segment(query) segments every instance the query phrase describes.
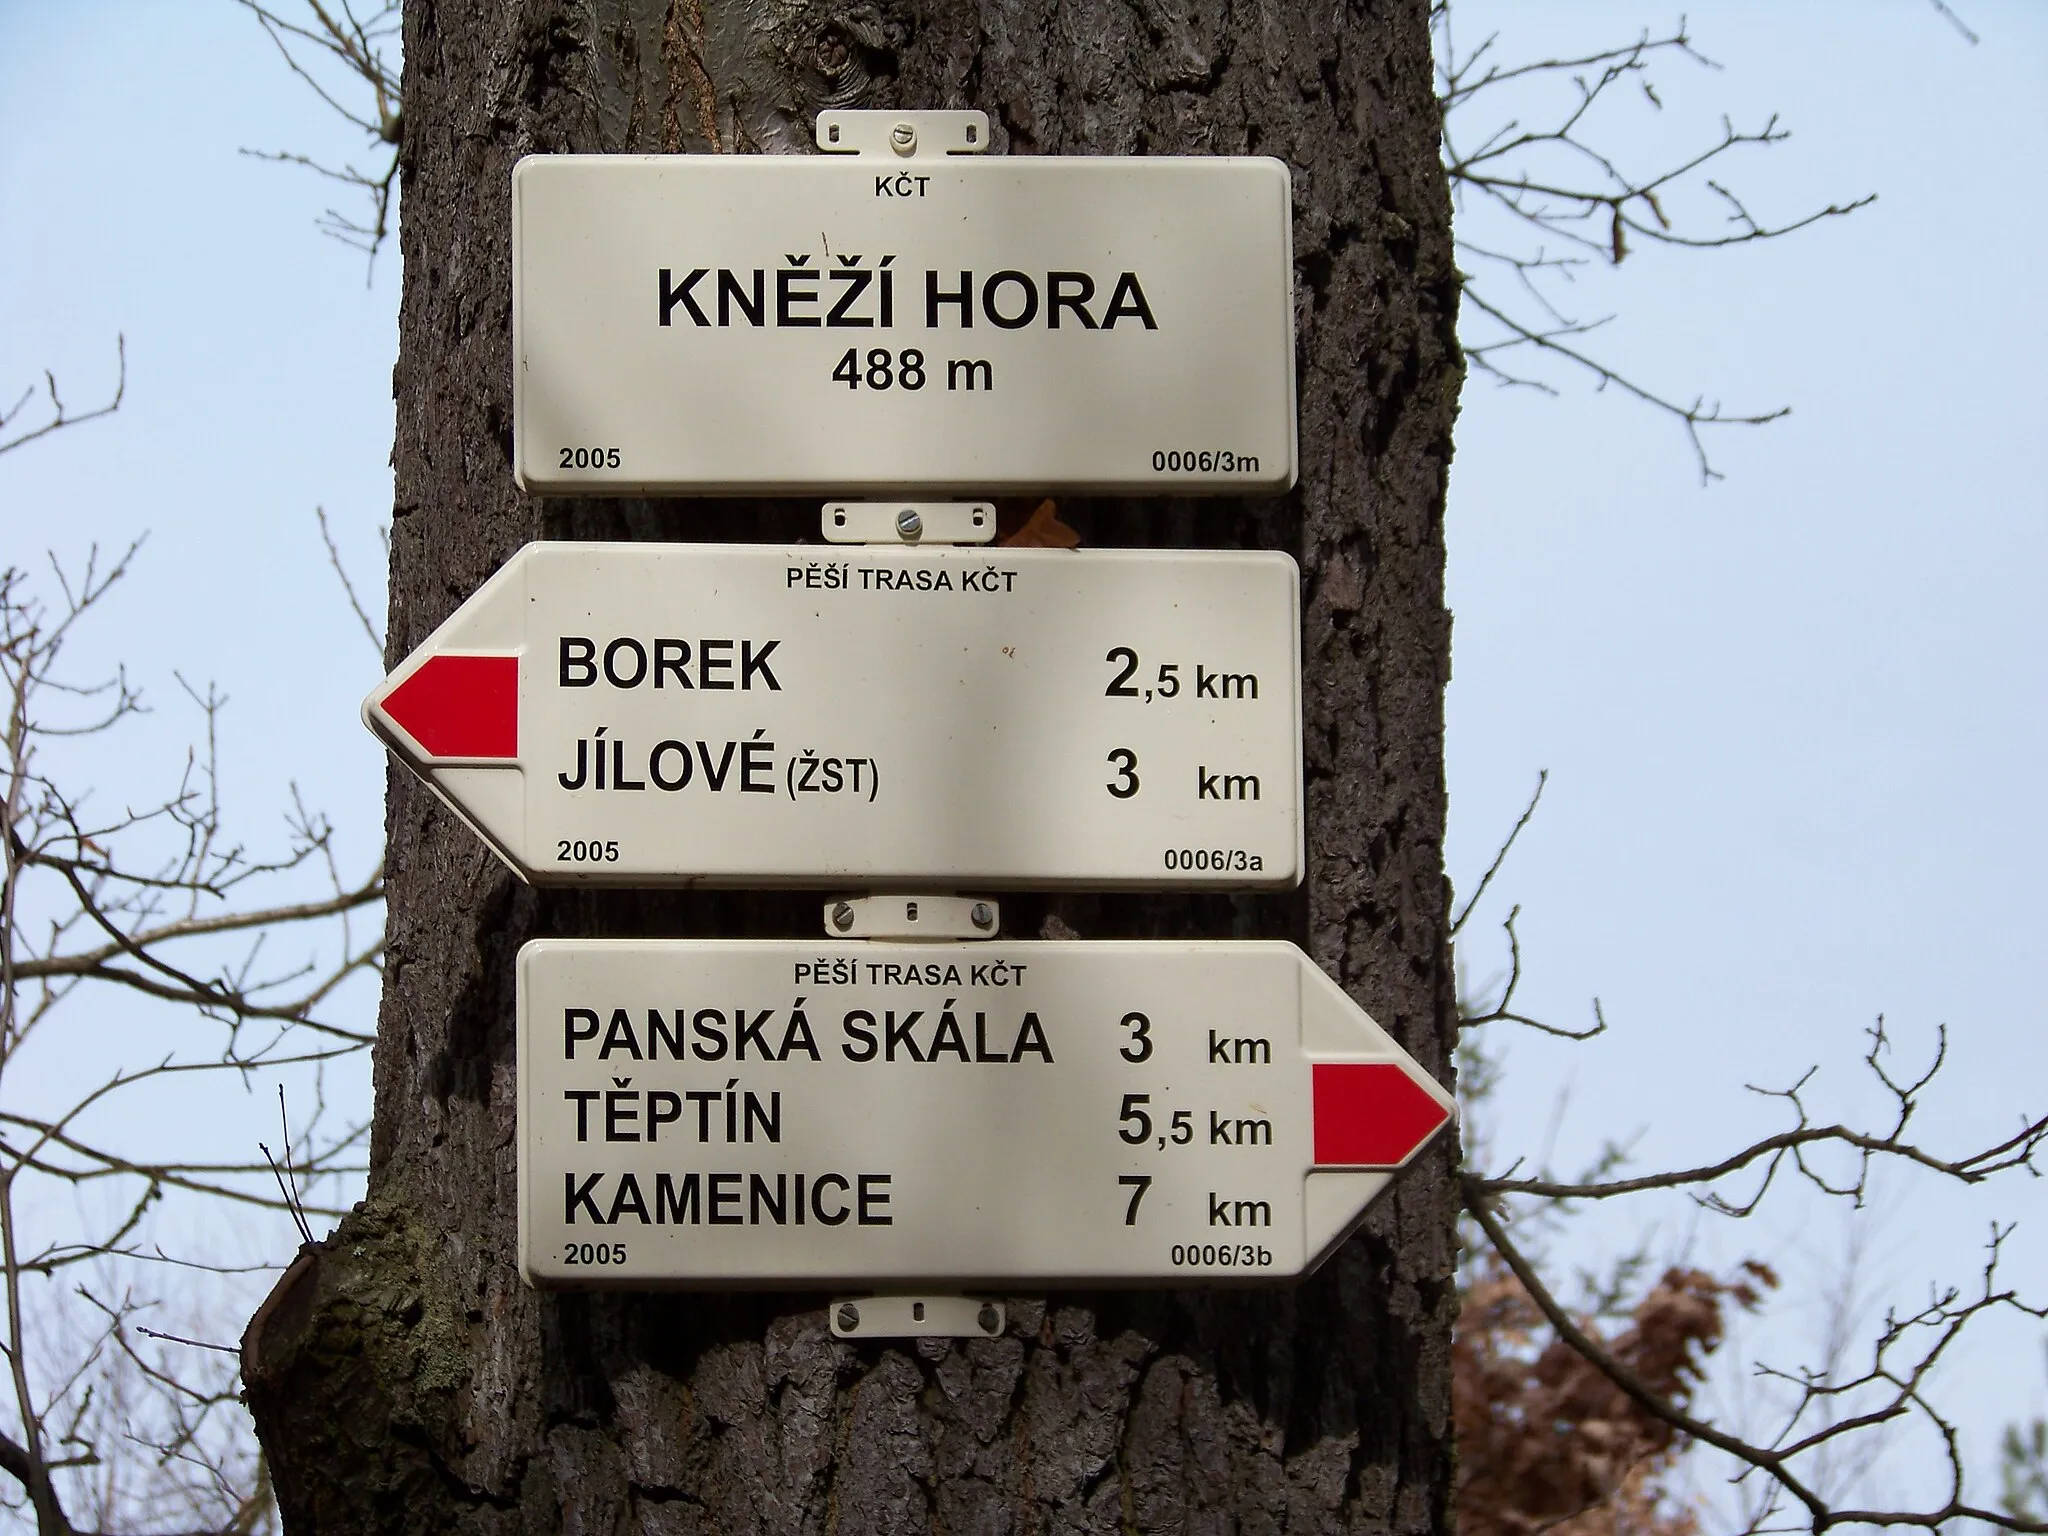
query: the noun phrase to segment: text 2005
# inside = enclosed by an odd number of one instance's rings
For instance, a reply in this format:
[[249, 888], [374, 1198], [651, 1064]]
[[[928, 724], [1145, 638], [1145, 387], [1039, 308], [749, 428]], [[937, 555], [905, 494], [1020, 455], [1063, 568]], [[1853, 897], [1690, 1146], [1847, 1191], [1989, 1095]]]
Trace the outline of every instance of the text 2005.
[[592, 840], [558, 840], [558, 860], [565, 862], [618, 862], [620, 855], [618, 842], [614, 840], [603, 841]]
[[621, 450], [616, 447], [562, 447], [560, 451], [559, 469], [583, 469], [616, 468], [621, 467]]
[[626, 1244], [580, 1243], [571, 1242], [564, 1245], [564, 1262], [566, 1266], [599, 1266], [622, 1265], [628, 1261]]

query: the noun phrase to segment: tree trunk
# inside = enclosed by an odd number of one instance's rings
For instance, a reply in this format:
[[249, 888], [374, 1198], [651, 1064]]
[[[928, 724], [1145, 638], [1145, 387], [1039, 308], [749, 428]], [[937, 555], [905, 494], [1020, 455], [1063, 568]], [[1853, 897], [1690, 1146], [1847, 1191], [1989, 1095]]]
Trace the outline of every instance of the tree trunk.
[[[536, 1294], [515, 1261], [513, 955], [541, 936], [817, 934], [819, 895], [534, 891], [522, 885], [412, 777], [389, 776], [389, 954], [376, 1061], [370, 1198], [289, 1273], [248, 1331], [244, 1374], [288, 1531], [674, 1532], [1443, 1530], [1449, 1522], [1453, 1206], [1447, 1145], [1429, 1152], [1322, 1271], [1293, 1289], [1014, 1296], [1001, 1339], [847, 1344], [830, 1337], [820, 1294]], [[822, 106], [982, 107], [997, 125], [995, 153], [1266, 153], [1294, 167], [1302, 478], [1285, 498], [1071, 501], [1059, 510], [1090, 544], [1281, 548], [1304, 568], [1308, 882], [1290, 897], [1007, 897], [1005, 930], [1017, 935], [1294, 937], [1429, 1069], [1448, 1077], [1454, 1020], [1443, 871], [1442, 691], [1449, 671], [1442, 512], [1457, 389], [1456, 294], [1424, 0], [1342, 0], [1334, 6], [1145, 0], [745, 0], [411, 0], [405, 22], [403, 253], [389, 654], [400, 659], [526, 539], [545, 538], [792, 540], [816, 536], [816, 501], [529, 500], [511, 477], [510, 169], [530, 151], [802, 151]]]

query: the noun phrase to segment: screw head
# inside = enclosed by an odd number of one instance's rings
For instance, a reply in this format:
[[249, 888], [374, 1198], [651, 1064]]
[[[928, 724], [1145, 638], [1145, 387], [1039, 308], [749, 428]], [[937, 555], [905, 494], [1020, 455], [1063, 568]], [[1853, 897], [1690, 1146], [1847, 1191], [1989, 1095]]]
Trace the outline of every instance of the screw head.
[[993, 1335], [997, 1332], [1000, 1325], [1000, 1317], [994, 1305], [985, 1303], [978, 1312], [977, 1323], [985, 1333]]
[[851, 1332], [858, 1328], [860, 1319], [859, 1311], [852, 1303], [844, 1303], [837, 1310], [837, 1323], [843, 1331]]
[[891, 129], [890, 142], [897, 153], [907, 155], [914, 149], [916, 141], [916, 130], [910, 122], [900, 122]]
[[832, 908], [831, 919], [834, 927], [843, 932], [848, 930], [853, 926], [855, 914], [851, 904], [841, 901]]
[[923, 526], [921, 517], [914, 509], [906, 508], [897, 513], [895, 524], [900, 536], [907, 540], [915, 540], [921, 536]]
[[992, 926], [995, 920], [995, 915], [992, 906], [985, 902], [976, 902], [969, 913], [972, 923], [976, 928], [986, 929]]

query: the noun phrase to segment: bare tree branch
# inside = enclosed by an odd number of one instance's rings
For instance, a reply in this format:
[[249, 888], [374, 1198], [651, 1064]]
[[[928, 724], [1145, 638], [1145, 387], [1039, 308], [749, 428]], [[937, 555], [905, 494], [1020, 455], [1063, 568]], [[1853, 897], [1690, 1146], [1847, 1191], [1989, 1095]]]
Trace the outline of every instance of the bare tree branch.
[[[1809, 1435], [1772, 1445], [1749, 1442], [1677, 1406], [1647, 1386], [1638, 1373], [1592, 1338], [1566, 1311], [1507, 1232], [1484, 1181], [1467, 1174], [1462, 1179], [1466, 1209], [1561, 1341], [1594, 1366], [1640, 1409], [1693, 1440], [1712, 1447], [1767, 1475], [1805, 1510], [1808, 1528], [1818, 1534], [1839, 1525], [1907, 1526], [1934, 1529], [1954, 1520], [1971, 1519], [2019, 1532], [2048, 1532], [2048, 1523], [1968, 1503], [1963, 1492], [1963, 1464], [1953, 1428], [1927, 1401], [1922, 1390], [1929, 1372], [1972, 1319], [1994, 1309], [2011, 1309], [2036, 1317], [2048, 1316], [2048, 1310], [2023, 1303], [2013, 1291], [1995, 1289], [1998, 1254], [2006, 1230], [1995, 1230], [1988, 1245], [1980, 1294], [1964, 1301], [1951, 1289], [1911, 1316], [1889, 1318], [1873, 1349], [1870, 1369], [1851, 1381], [1837, 1382], [1808, 1375], [1793, 1378], [1802, 1389], [1801, 1401], [1787, 1420], [1788, 1428], [1819, 1400], [1882, 1386], [1889, 1394], [1878, 1409], [1842, 1418]], [[1922, 1510], [1833, 1507], [1791, 1464], [1837, 1438], [1914, 1413], [1933, 1423], [1949, 1449], [1949, 1497], [1940, 1507]], [[1890, 1356], [1899, 1346], [1921, 1334], [1933, 1335], [1902, 1367], [1891, 1366]]]
[[[77, 1057], [81, 1047], [64, 1033], [79, 988], [105, 987], [174, 1006], [161, 1019], [164, 1053], [140, 1069], [115, 1063], [58, 1109], [40, 1084], [30, 1114], [0, 1097], [0, 1339], [19, 1437], [0, 1447], [0, 1472], [17, 1482], [42, 1534], [64, 1536], [114, 1525], [126, 1531], [253, 1530], [270, 1506], [261, 1471], [238, 1415], [236, 1367], [152, 1357], [156, 1345], [196, 1345], [194, 1331], [141, 1326], [152, 1301], [104, 1278], [142, 1264], [236, 1274], [249, 1267], [167, 1255], [146, 1236], [152, 1214], [167, 1198], [278, 1212], [309, 1234], [311, 1214], [339, 1217], [339, 1206], [304, 1192], [361, 1175], [364, 1126], [322, 1127], [317, 1074], [313, 1122], [260, 1162], [141, 1154], [129, 1150], [125, 1107], [155, 1086], [292, 1069], [316, 1075], [325, 1061], [361, 1051], [369, 1033], [313, 1015], [349, 977], [376, 970], [383, 937], [350, 938], [350, 919], [379, 909], [382, 872], [349, 882], [339, 875], [330, 828], [293, 794], [284, 852], [262, 858], [227, 836], [217, 764], [220, 694], [180, 682], [203, 722], [204, 749], [189, 754], [172, 793], [145, 809], [96, 816], [63, 786], [64, 745], [117, 731], [146, 706], [126, 674], [79, 682], [64, 655], [76, 629], [129, 569], [134, 548], [109, 563], [93, 552], [80, 571], [54, 566], [55, 603], [45, 604], [20, 570], [0, 571], [0, 679], [7, 701], [0, 784], [0, 1087], [12, 1081], [22, 1052], [53, 1030], [52, 1049]], [[64, 1272], [91, 1276], [73, 1291], [99, 1313], [98, 1332], [66, 1343], [41, 1311], [56, 1294], [23, 1281]], [[22, 1224], [24, 1190], [103, 1192], [95, 1201], [36, 1199], [33, 1229]], [[271, 961], [264, 946], [286, 936], [304, 941], [303, 957]], [[65, 1333], [76, 1331], [77, 1309], [51, 1313]], [[118, 1490], [110, 1469], [118, 1462], [134, 1482]], [[47, 1218], [60, 1205], [76, 1212], [66, 1225]], [[96, 1509], [82, 1520], [67, 1505]]]
[[[125, 396], [126, 376], [125, 335], [117, 335], [117, 381], [111, 397], [103, 404], [78, 414], [71, 413], [63, 401], [54, 373], [45, 370], [43, 393], [49, 403], [50, 418], [31, 428], [23, 429], [17, 426], [20, 416], [31, 404], [38, 393], [33, 387], [23, 392], [10, 407], [0, 411], [0, 454], [4, 454], [64, 429], [112, 414], [119, 408]], [[6, 436], [11, 428], [16, 435]]]
[[1456, 914], [1451, 925], [1450, 936], [1455, 940], [1474, 908], [1483, 897], [1504, 864], [1518, 839], [1533, 817], [1547, 784], [1548, 770], [1539, 770], [1537, 782], [1529, 801], [1498, 849], [1492, 861], [1482, 876], [1472, 894]]
[[351, 0], [301, 0], [309, 19], [297, 22], [257, 0], [238, 0], [258, 21], [288, 67], [335, 115], [365, 135], [382, 157], [382, 164], [367, 170], [346, 164], [337, 169], [300, 153], [242, 150], [252, 157], [309, 168], [366, 196], [371, 209], [367, 222], [329, 208], [319, 225], [324, 233], [366, 253], [373, 272], [375, 257], [389, 233], [403, 131], [399, 64], [394, 55], [400, 39], [400, 9], [395, 0], [386, 0], [359, 17]]
[[[1865, 1132], [1839, 1124], [1817, 1125], [1810, 1120], [1802, 1095], [1811, 1070], [1788, 1090], [1751, 1090], [1784, 1100], [1795, 1116], [1795, 1125], [1711, 1163], [1630, 1178], [1593, 1182], [1567, 1182], [1544, 1179], [1487, 1178], [1468, 1174], [1488, 1196], [1525, 1195], [1557, 1200], [1604, 1199], [1638, 1193], [1709, 1185], [1761, 1163], [1764, 1171], [1756, 1188], [1746, 1196], [1732, 1201], [1710, 1191], [1700, 1199], [1719, 1214], [1746, 1216], [1754, 1211], [1786, 1162], [1821, 1192], [1862, 1202], [1874, 1159], [1888, 1156], [1971, 1185], [2016, 1168], [2039, 1175], [2036, 1159], [2048, 1144], [2048, 1115], [2023, 1123], [2012, 1135], [1959, 1156], [1940, 1157], [1905, 1139], [1902, 1132], [1916, 1111], [1918, 1094], [1930, 1083], [1945, 1058], [1945, 1034], [1927, 1071], [1909, 1082], [1892, 1078], [1881, 1059], [1889, 1044], [1882, 1017], [1872, 1026], [1864, 1063], [1894, 1100], [1894, 1119], [1889, 1131]], [[1804, 1157], [1805, 1149], [1829, 1145], [1845, 1147], [1857, 1153], [1854, 1176], [1838, 1183]]]
[[[1652, 74], [1665, 63], [1709, 69], [1721, 67], [1697, 49], [1684, 23], [1615, 48], [1504, 64], [1496, 61], [1497, 33], [1466, 53], [1457, 45], [1452, 0], [1435, 0], [1432, 9], [1445, 166], [1453, 185], [1466, 309], [1461, 338], [1472, 366], [1504, 385], [1557, 392], [1544, 378], [1512, 369], [1502, 358], [1516, 353], [1554, 361], [1591, 378], [1597, 390], [1611, 385], [1681, 424], [1705, 485], [1719, 477], [1706, 451], [1703, 428], [1768, 423], [1788, 409], [1732, 410], [1649, 385], [1577, 342], [1613, 318], [1579, 319], [1562, 302], [1556, 285], [1571, 282], [1577, 270], [1617, 265], [1642, 246], [1710, 250], [1775, 239], [1867, 206], [1873, 195], [1827, 204], [1782, 221], [1761, 220], [1716, 172], [1735, 157], [1781, 145], [1789, 136], [1775, 115], [1747, 130], [1722, 117], [1718, 131], [1657, 169], [1632, 170], [1610, 146], [1633, 146], [1634, 138], [1610, 119], [1629, 103], [1653, 113], [1663, 110]], [[1514, 279], [1510, 293], [1494, 289], [1500, 275]], [[1718, 224], [1693, 204], [1719, 213]]]

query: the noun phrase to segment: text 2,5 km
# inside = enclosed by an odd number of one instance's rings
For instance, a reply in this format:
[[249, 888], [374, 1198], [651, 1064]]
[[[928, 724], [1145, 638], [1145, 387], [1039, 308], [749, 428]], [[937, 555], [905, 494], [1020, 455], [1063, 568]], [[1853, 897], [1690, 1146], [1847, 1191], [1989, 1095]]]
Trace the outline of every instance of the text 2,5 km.
[[1119, 645], [1108, 650], [1103, 660], [1118, 669], [1104, 688], [1104, 697], [1138, 699], [1148, 704], [1156, 699], [1171, 700], [1186, 694], [1196, 700], [1258, 700], [1260, 682], [1256, 673], [1227, 671], [1197, 662], [1191, 677], [1182, 677], [1183, 663], [1174, 662], [1158, 664], [1155, 679], [1148, 685], [1138, 680], [1142, 665], [1135, 649]]

